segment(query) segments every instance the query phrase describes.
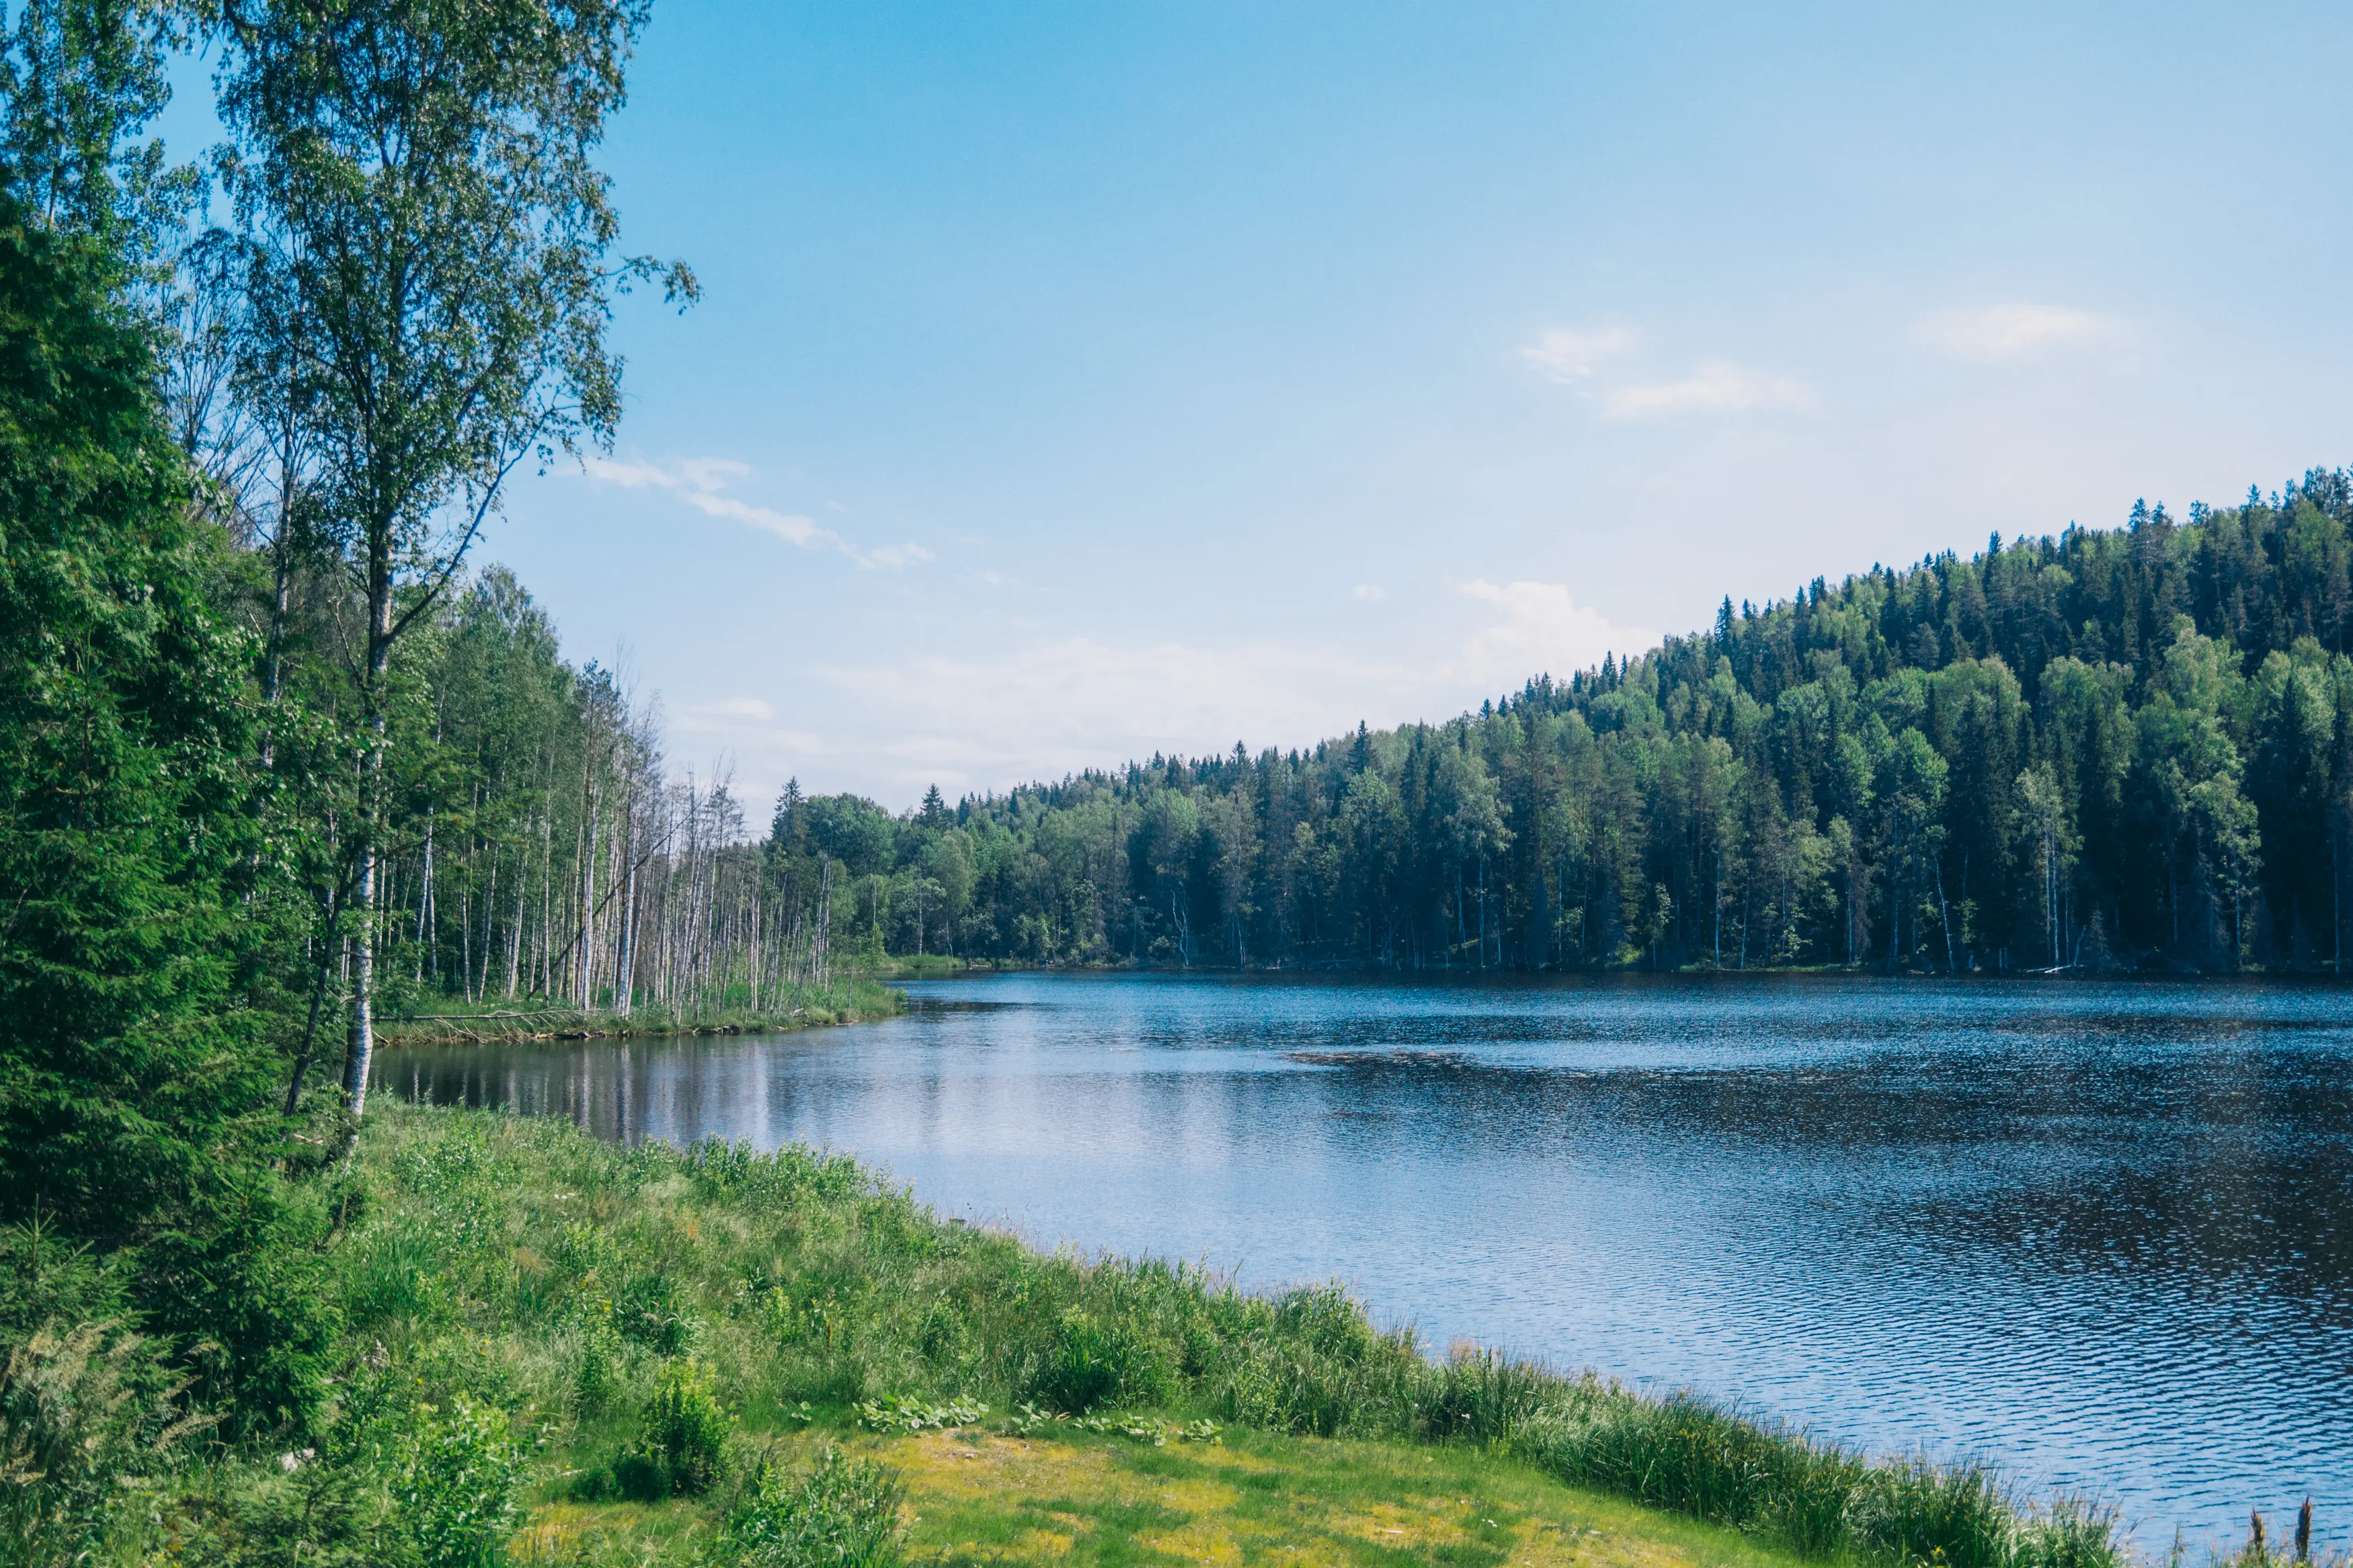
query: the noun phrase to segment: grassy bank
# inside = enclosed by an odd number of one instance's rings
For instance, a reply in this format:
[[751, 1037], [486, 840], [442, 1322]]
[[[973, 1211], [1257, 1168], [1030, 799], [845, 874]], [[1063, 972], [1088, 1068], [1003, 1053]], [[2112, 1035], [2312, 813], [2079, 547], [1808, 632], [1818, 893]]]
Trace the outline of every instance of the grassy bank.
[[641, 1004], [627, 1014], [550, 1005], [471, 1006], [453, 997], [445, 1011], [418, 1007], [382, 1019], [377, 1026], [380, 1043], [393, 1047], [441, 1043], [491, 1044], [532, 1041], [764, 1033], [868, 1021], [892, 1016], [903, 1010], [905, 996], [876, 977], [862, 974], [841, 979], [828, 986], [798, 989], [783, 1004], [755, 1008], [747, 1005], [675, 1009]]
[[[1251, 1297], [1187, 1267], [1040, 1255], [1007, 1237], [941, 1220], [845, 1157], [602, 1145], [565, 1124], [379, 1102], [323, 1237], [343, 1334], [334, 1404], [317, 1426], [206, 1454], [191, 1430], [166, 1436], [172, 1403], [122, 1402], [78, 1436], [60, 1389], [103, 1384], [109, 1336], [52, 1340], [0, 1389], [11, 1452], [99, 1455], [117, 1472], [76, 1493], [67, 1470], [17, 1461], [10, 1507], [104, 1539], [90, 1561], [539, 1563], [1170, 1561], [1750, 1563], [1803, 1559], [1983, 1568], [2106, 1568], [2122, 1558], [2105, 1519], [2079, 1508], [2024, 1509], [1983, 1468], [1865, 1461], [1694, 1399], [1660, 1400], [1466, 1350], [1437, 1364], [1407, 1335], [1382, 1333], [1336, 1289]], [[69, 1561], [20, 1547], [0, 1561]]]

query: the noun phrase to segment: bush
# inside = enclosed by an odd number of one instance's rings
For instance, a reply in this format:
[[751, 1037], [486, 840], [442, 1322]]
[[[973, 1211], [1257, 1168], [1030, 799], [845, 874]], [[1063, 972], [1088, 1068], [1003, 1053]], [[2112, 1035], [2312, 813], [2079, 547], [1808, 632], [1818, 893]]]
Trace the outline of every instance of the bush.
[[620, 1342], [607, 1317], [587, 1322], [582, 1331], [573, 1365], [572, 1392], [575, 1407], [581, 1414], [592, 1415], [602, 1412], [618, 1387]]
[[[645, 1412], [643, 1454], [659, 1466], [666, 1482], [663, 1491], [686, 1496], [702, 1495], [720, 1479], [723, 1468], [723, 1449], [734, 1424], [711, 1387], [708, 1369], [682, 1362], [665, 1366], [659, 1386]], [[628, 1479], [622, 1478], [624, 1493], [631, 1491]]]
[[396, 1515], [405, 1522], [426, 1568], [483, 1568], [498, 1560], [501, 1544], [520, 1521], [518, 1500], [529, 1472], [529, 1454], [514, 1438], [508, 1413], [460, 1394], [454, 1395], [446, 1406], [418, 1405], [410, 1411], [394, 1479]]
[[697, 1327], [692, 1318], [681, 1304], [677, 1285], [668, 1274], [650, 1271], [629, 1276], [612, 1302], [612, 1320], [621, 1336], [663, 1357], [680, 1356], [692, 1346]]
[[764, 1466], [734, 1506], [712, 1562], [746, 1568], [886, 1568], [900, 1562], [902, 1487], [894, 1472], [875, 1461], [848, 1459], [839, 1449], [827, 1449], [805, 1478]]

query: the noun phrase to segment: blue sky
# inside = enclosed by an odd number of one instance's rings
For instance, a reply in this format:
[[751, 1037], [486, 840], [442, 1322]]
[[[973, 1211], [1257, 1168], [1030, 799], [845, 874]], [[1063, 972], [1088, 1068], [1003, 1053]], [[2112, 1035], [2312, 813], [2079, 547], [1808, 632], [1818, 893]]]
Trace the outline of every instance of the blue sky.
[[2348, 451], [2353, 22], [2344, 5], [970, 5], [666, 4], [658, 6], [608, 150], [632, 248], [688, 258], [707, 299], [683, 319], [636, 301], [621, 316], [629, 412], [610, 461], [523, 484], [488, 543], [553, 610], [576, 658], [615, 657], [662, 699], [673, 762], [703, 770], [723, 755], [757, 800], [786, 778], [908, 805], [934, 781], [952, 796], [1142, 754], [1304, 743], [1356, 725], [1446, 716], [1489, 696], [1707, 622], [1715, 605], [2003, 535], [2119, 522], [2135, 499], [2228, 501]]

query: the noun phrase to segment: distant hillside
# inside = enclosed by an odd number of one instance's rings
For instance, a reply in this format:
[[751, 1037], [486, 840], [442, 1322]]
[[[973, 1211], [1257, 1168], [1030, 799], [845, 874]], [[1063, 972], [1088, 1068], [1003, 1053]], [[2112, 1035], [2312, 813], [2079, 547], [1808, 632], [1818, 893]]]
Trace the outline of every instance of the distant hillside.
[[2211, 969], [2334, 967], [2340, 955], [2353, 781], [2352, 472], [2315, 470], [2273, 497], [2176, 517], [2137, 504], [2123, 530], [2070, 530], [1806, 587], [1763, 608], [1725, 601], [1713, 628], [1561, 682], [1546, 677], [1451, 723], [1346, 736], [1303, 751], [1144, 763], [892, 818], [861, 800], [788, 796], [776, 816], [769, 862], [788, 877], [813, 874], [818, 851], [846, 864], [847, 918], [896, 952], [925, 948], [1014, 960], [1513, 968], [1831, 964], [1901, 970], [2135, 966]]

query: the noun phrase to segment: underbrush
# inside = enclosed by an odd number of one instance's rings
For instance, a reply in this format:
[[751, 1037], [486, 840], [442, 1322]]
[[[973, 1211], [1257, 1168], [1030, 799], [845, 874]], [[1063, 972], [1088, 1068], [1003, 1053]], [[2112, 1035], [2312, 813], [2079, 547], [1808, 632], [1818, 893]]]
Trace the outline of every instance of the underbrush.
[[[1043, 1255], [1008, 1237], [940, 1218], [849, 1159], [801, 1149], [611, 1147], [562, 1122], [379, 1103], [331, 1251], [343, 1346], [331, 1405], [315, 1426], [229, 1455], [200, 1453], [184, 1407], [122, 1337], [86, 1328], [8, 1367], [0, 1400], [13, 1563], [116, 1561], [490, 1563], [533, 1510], [626, 1501], [678, 1513], [673, 1562], [888, 1562], [899, 1509], [889, 1476], [818, 1447], [815, 1470], [781, 1459], [778, 1440], [808, 1453], [808, 1434], [996, 1424], [1014, 1433], [1064, 1428], [1149, 1442], [1214, 1441], [1219, 1429], [1454, 1445], [1514, 1456], [1563, 1481], [1726, 1527], [1810, 1558], [1957, 1568], [2110, 1568], [2125, 1555], [2105, 1513], [2073, 1503], [2026, 1507], [1987, 1468], [1914, 1458], [1877, 1463], [1686, 1394], [1662, 1399], [1481, 1352], [1432, 1362], [1409, 1332], [1383, 1332], [1336, 1287], [1255, 1295], [1186, 1264]], [[75, 1421], [93, 1423], [108, 1475], [95, 1479], [43, 1458], [77, 1441]], [[92, 1489], [141, 1506], [91, 1511]]]

